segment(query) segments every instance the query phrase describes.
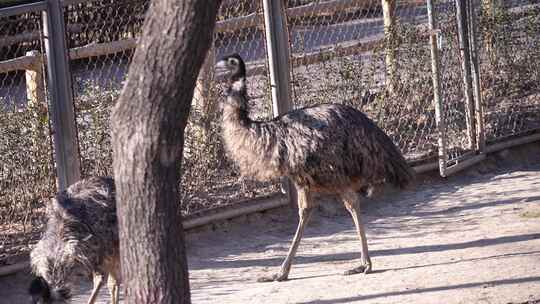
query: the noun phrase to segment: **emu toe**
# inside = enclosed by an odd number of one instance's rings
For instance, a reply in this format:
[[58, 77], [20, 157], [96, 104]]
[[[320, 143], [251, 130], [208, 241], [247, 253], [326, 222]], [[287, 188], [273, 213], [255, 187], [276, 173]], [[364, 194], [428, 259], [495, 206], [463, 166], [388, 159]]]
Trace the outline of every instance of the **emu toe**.
[[257, 282], [272, 282], [277, 281], [279, 282], [288, 280], [288, 276], [283, 274], [272, 274], [274, 275], [259, 277], [257, 280]]
[[350, 275], [362, 273], [367, 274], [371, 272], [372, 271], [372, 267], [371, 264], [365, 264], [367, 265], [362, 265], [352, 269], [348, 270], [344, 272], [344, 275]]

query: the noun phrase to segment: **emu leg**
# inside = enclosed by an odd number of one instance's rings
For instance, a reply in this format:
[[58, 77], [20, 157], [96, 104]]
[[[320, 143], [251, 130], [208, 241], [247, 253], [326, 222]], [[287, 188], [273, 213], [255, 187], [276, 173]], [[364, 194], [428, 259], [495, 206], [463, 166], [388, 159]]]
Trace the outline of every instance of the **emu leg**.
[[99, 291], [101, 288], [103, 284], [103, 275], [99, 273], [94, 273], [93, 276], [93, 289], [90, 297], [87, 303], [90, 304], [94, 304], [97, 298]]
[[298, 195], [299, 219], [299, 223], [294, 237], [290, 248], [288, 254], [281, 267], [280, 272], [269, 277], [262, 277], [258, 279], [259, 282], [282, 281], [287, 280], [290, 269], [295, 255], [301, 240], [305, 227], [308, 223], [314, 209], [315, 205], [309, 190], [297, 187]]
[[109, 273], [107, 284], [111, 298], [111, 304], [118, 304], [119, 302], [119, 290], [118, 281], [115, 275], [111, 273]]
[[290, 248], [287, 256], [282, 264], [280, 272], [269, 277], [262, 277], [258, 279], [258, 283], [259, 282], [284, 281], [288, 279], [288, 275], [290, 271], [291, 265], [301, 240], [305, 228], [312, 214], [313, 208], [306, 209], [299, 209], [300, 218], [298, 226]]
[[343, 274], [348, 275], [359, 273], [363, 273], [366, 274], [372, 271], [372, 264], [369, 255], [368, 249], [367, 238], [365, 234], [365, 230], [360, 216], [360, 203], [358, 194], [354, 192], [348, 192], [341, 195], [344, 205], [351, 215], [355, 225], [357, 232], [359, 238], [361, 242], [361, 265], [351, 270], [348, 270]]

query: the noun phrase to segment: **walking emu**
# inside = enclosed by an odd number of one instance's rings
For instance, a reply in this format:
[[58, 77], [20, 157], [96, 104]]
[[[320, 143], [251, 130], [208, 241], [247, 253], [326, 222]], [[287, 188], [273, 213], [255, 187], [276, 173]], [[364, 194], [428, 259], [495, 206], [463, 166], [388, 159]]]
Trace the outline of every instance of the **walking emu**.
[[223, 106], [223, 137], [227, 153], [238, 164], [242, 174], [262, 180], [286, 176], [293, 182], [298, 193], [299, 223], [292, 244], [279, 272], [271, 277], [260, 278], [259, 281], [282, 281], [287, 279], [292, 262], [303, 234], [304, 229], [316, 205], [311, 194], [316, 192], [336, 194], [340, 197], [353, 219], [361, 244], [361, 265], [344, 274], [369, 273], [372, 269], [365, 232], [360, 216], [360, 204], [358, 191], [366, 191], [370, 193], [373, 188], [385, 182], [404, 188], [413, 178], [413, 172], [388, 136], [360, 111], [348, 106], [336, 104], [324, 104], [295, 110], [268, 121], [255, 121], [250, 119], [249, 114], [245, 65], [238, 53], [222, 58], [216, 65], [216, 72], [228, 75], [230, 80]]
[[97, 177], [77, 182], [58, 194], [51, 200], [46, 212], [47, 220], [46, 229], [42, 237], [30, 254], [32, 269], [35, 276], [30, 285], [29, 292], [32, 297], [33, 303], [65, 303], [71, 298], [70, 285], [75, 280], [74, 275], [79, 273], [93, 275], [93, 290], [88, 302], [90, 304], [95, 302], [105, 276], [109, 276], [107, 283], [110, 292], [113, 304], [118, 304], [119, 283], [121, 278], [119, 255], [119, 242], [116, 215], [115, 190], [113, 178]]

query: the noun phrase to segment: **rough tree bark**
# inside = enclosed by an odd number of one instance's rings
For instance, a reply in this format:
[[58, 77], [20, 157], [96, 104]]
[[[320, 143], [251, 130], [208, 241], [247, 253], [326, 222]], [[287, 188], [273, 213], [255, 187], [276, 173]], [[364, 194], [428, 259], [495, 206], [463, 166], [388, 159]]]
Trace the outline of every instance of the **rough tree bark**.
[[211, 44], [217, 11], [221, 1], [175, 0], [152, 1], [123, 91], [112, 113], [113, 166], [117, 189], [121, 259], [122, 265], [123, 285], [126, 292], [126, 303], [190, 303], [189, 283], [181, 218], [178, 213], [179, 183], [184, 137], [184, 131], [189, 113], [197, 75]]

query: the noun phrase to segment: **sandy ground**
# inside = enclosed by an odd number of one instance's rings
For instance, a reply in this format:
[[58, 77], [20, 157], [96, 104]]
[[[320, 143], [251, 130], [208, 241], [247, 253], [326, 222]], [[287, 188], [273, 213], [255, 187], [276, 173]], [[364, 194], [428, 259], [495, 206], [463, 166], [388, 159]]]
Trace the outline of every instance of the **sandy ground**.
[[[374, 272], [367, 275], [342, 276], [343, 271], [358, 266], [359, 244], [351, 220], [342, 208], [332, 215], [328, 212], [318, 212], [309, 225], [287, 282], [257, 283], [257, 277], [270, 274], [277, 270], [286, 253], [297, 223], [297, 216], [288, 209], [250, 216], [239, 223], [231, 223], [188, 235], [188, 251], [193, 303], [442, 303], [536, 303], [540, 298], [540, 164], [528, 168], [514, 169], [477, 176], [461, 176], [448, 179], [445, 183], [439, 182], [424, 184], [395, 196], [364, 204], [363, 217], [366, 225]], [[21, 273], [15, 276], [0, 277], [0, 303], [24, 303], [28, 275]], [[75, 297], [76, 301], [82, 303], [88, 298], [89, 283], [82, 287], [83, 294]], [[108, 303], [108, 294], [103, 290], [99, 303]]]

